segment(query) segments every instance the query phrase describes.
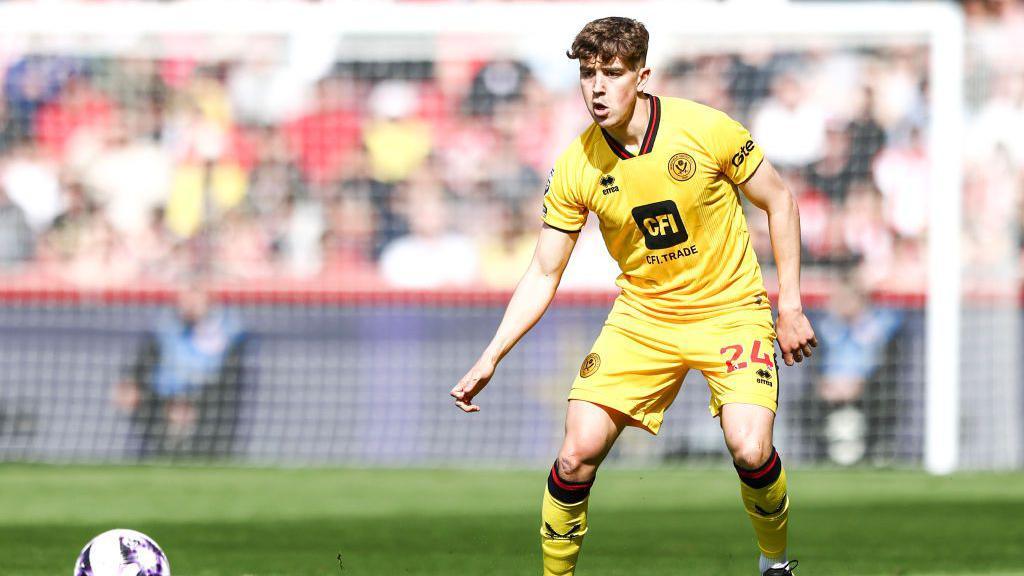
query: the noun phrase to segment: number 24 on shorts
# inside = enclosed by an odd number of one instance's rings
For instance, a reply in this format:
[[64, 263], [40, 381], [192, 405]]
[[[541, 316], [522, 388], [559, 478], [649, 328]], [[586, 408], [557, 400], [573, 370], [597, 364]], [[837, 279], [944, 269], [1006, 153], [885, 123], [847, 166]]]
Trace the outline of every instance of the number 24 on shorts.
[[[730, 352], [730, 356], [726, 361], [727, 372], [730, 373], [734, 371], [746, 368], [749, 364], [743, 361], [739, 361], [744, 352], [744, 347], [740, 344], [736, 344], [722, 347], [720, 353], [724, 355]], [[754, 363], [763, 364], [772, 370], [775, 367], [770, 354], [761, 352], [762, 341], [758, 340], [754, 340], [752, 345], [749, 360]]]

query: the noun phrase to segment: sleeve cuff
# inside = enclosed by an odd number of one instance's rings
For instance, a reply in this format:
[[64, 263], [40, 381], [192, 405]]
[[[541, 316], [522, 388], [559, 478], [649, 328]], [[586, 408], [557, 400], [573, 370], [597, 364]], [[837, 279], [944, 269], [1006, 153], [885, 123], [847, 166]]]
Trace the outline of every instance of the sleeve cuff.
[[574, 230], [567, 229], [555, 226], [547, 222], [542, 220], [543, 224], [548, 227], [564, 233], [570, 234], [579, 232], [583, 229], [581, 228]]
[[761, 154], [760, 158], [758, 159], [756, 163], [746, 176], [746, 177], [736, 183], [737, 186], [741, 186], [751, 179], [757, 171], [765, 159], [765, 155]]

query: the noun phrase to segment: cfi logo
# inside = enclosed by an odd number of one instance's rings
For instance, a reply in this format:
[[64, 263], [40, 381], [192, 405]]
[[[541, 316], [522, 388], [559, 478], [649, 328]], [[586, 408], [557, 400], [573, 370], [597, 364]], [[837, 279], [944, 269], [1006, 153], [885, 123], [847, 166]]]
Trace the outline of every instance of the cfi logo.
[[738, 168], [744, 163], [746, 159], [753, 150], [755, 146], [753, 140], [748, 140], [732, 158], [731, 162], [733, 166]]
[[688, 240], [688, 235], [676, 205], [671, 199], [651, 204], [636, 207], [632, 209], [632, 215], [639, 230], [644, 236], [646, 247], [651, 250], [668, 248], [679, 244]]
[[668, 170], [671, 176], [676, 180], [681, 182], [689, 180], [696, 173], [696, 163], [692, 156], [686, 153], [677, 153], [671, 157], [668, 163]]
[[586, 356], [580, 368], [580, 375], [582, 378], [586, 378], [592, 375], [599, 369], [601, 362], [600, 356], [596, 353], [592, 352]]

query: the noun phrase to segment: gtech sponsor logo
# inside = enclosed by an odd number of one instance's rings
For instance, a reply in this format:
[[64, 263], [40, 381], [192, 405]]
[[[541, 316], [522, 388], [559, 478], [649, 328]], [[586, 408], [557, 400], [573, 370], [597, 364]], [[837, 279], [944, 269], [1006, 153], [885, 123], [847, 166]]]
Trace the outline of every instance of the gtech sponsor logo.
[[755, 146], [754, 142], [752, 140], [748, 140], [731, 159], [731, 162], [734, 167], [739, 167], [742, 165], [753, 150]]

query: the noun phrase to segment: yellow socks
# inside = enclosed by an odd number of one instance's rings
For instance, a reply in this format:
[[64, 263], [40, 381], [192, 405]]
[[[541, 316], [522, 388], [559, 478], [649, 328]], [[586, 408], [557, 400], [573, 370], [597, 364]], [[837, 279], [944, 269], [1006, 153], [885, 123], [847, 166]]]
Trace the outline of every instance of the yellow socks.
[[[588, 498], [593, 482], [573, 482], [562, 479], [558, 474], [557, 463], [550, 471], [543, 499], [541, 533], [544, 576], [570, 576], [574, 574], [583, 539], [587, 531], [587, 514]], [[736, 467], [741, 480], [741, 495], [756, 534], [763, 560], [784, 561], [786, 556], [789, 501], [787, 493], [786, 476], [778, 452], [774, 449], [764, 466], [751, 470]]]
[[593, 481], [585, 482], [571, 482], [558, 477], [557, 462], [549, 474], [542, 507], [541, 544], [543, 558], [544, 576], [573, 576], [583, 539], [587, 531], [587, 513], [588, 497]]
[[744, 505], [750, 518], [758, 540], [760, 550], [765, 557], [772, 559], [785, 558], [787, 543], [787, 530], [789, 503], [787, 492], [786, 474], [783, 468], [780, 456], [773, 447], [771, 455], [763, 466], [753, 470], [736, 467], [741, 480], [741, 493]]

